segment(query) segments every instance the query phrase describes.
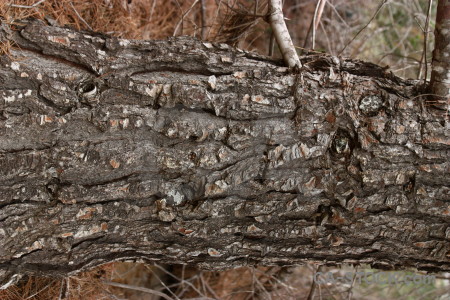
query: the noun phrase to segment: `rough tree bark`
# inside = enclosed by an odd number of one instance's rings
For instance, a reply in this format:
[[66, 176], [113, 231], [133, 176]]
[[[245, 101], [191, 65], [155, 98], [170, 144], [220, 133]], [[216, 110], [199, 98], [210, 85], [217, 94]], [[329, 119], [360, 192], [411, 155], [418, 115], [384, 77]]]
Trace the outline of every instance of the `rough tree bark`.
[[431, 80], [431, 88], [432, 92], [439, 102], [438, 105], [449, 113], [450, 111], [450, 42], [450, 0], [439, 0], [437, 10], [435, 34], [435, 48], [433, 52], [433, 56]]
[[33, 22], [11, 31], [4, 25], [0, 36], [3, 41], [13, 41], [18, 47], [0, 58], [0, 166], [0, 277], [4, 287], [24, 274], [66, 276], [114, 260], [137, 259], [162, 262], [195, 264], [204, 268], [222, 268], [258, 264], [296, 264], [311, 260], [325, 264], [366, 263], [385, 269], [412, 267], [429, 271], [450, 271], [450, 212], [449, 137], [440, 114], [422, 104], [420, 82], [400, 79], [376, 65], [324, 55], [303, 57], [304, 66], [297, 75], [292, 73], [279, 62], [220, 44], [210, 44], [187, 38], [170, 39], [166, 41], [128, 41], [96, 34], [46, 26]]

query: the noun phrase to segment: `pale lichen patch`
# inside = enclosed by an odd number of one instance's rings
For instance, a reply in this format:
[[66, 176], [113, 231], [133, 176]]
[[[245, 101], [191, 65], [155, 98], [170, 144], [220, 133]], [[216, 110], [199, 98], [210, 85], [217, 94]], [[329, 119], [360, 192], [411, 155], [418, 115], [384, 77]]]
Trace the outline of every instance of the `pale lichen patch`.
[[145, 88], [145, 93], [151, 97], [153, 98], [157, 97], [155, 96], [160, 93], [163, 87], [161, 86], [163, 85], [152, 85], [152, 88], [146, 87]]
[[176, 190], [172, 190], [168, 192], [167, 196], [172, 198], [173, 201], [175, 205], [180, 205], [183, 201], [185, 197], [185, 196], [178, 191]]
[[21, 70], [20, 69], [20, 64], [17, 62], [12, 62], [11, 65], [11, 69], [15, 71]]
[[252, 96], [251, 97], [251, 101], [261, 104], [266, 105], [268, 105], [272, 103], [267, 99], [265, 98], [261, 95], [254, 95]]
[[208, 77], [208, 83], [212, 90], [213, 88], [213, 91], [216, 87], [216, 77], [213, 75], [212, 75]]
[[39, 241], [35, 241], [30, 247], [26, 247], [26, 250], [30, 252], [37, 249], [41, 249], [43, 248], [43, 244], [42, 241], [38, 240]]
[[244, 104], [248, 104], [249, 102], [248, 100], [250, 99], [250, 95], [249, 94], [245, 94], [242, 99], [242, 103]]
[[212, 49], [213, 47], [214, 46], [210, 43], [203, 43], [204, 46], [208, 49]]
[[14, 102], [16, 100], [14, 95], [10, 95], [12, 96], [5, 96], [2, 98], [6, 101], [4, 102]]
[[223, 255], [217, 250], [213, 248], [208, 248], [208, 254], [213, 257], [219, 257]]
[[237, 71], [233, 73], [233, 76], [236, 78], [241, 79], [246, 77], [247, 75], [245, 71]]
[[84, 207], [86, 208], [81, 208], [76, 215], [76, 218], [81, 220], [90, 219], [92, 217], [93, 213], [93, 212], [97, 211], [96, 208], [92, 207]]
[[97, 50], [96, 52], [101, 56], [106, 56], [106, 52], [102, 50]]
[[130, 41], [125, 39], [119, 39], [119, 45], [122, 46], [126, 47], [127, 46], [130, 44]]
[[158, 211], [158, 215], [159, 219], [165, 222], [169, 222], [173, 221], [176, 217], [175, 213], [169, 210], [163, 210], [159, 212]]
[[195, 257], [200, 255], [201, 254], [203, 253], [200, 251], [191, 251], [193, 252], [189, 252], [188, 251], [187, 256], [193, 256]]
[[262, 229], [259, 228], [253, 224], [247, 227], [247, 232], [253, 233], [262, 232]]
[[40, 115], [40, 119], [39, 124], [42, 125], [46, 124], [47, 123], [51, 123], [53, 122], [53, 118], [49, 116], [45, 115]]
[[380, 109], [382, 105], [382, 99], [377, 95], [368, 95], [362, 99], [360, 103], [359, 108], [364, 114], [376, 114]]
[[222, 56], [220, 57], [222, 62], [225, 63], [231, 63], [233, 62], [231, 58], [227, 56]]
[[129, 119], [127, 118], [124, 119], [119, 121], [119, 122], [122, 126], [123, 129], [127, 128], [129, 124]]
[[102, 227], [99, 225], [94, 225], [89, 227], [87, 226], [82, 225], [81, 227], [80, 225], [80, 230], [78, 231], [74, 234], [74, 238], [81, 238], [92, 235], [94, 234], [102, 231]]

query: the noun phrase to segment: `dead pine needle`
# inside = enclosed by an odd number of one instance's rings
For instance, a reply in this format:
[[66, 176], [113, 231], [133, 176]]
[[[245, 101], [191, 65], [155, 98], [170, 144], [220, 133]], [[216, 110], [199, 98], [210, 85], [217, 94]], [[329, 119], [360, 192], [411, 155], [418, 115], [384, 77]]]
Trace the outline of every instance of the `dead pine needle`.
[[14, 4], [10, 4], [11, 7], [20, 8], [24, 8], [28, 9], [33, 8], [44, 2], [46, 0], [41, 0], [31, 5], [24, 5]]

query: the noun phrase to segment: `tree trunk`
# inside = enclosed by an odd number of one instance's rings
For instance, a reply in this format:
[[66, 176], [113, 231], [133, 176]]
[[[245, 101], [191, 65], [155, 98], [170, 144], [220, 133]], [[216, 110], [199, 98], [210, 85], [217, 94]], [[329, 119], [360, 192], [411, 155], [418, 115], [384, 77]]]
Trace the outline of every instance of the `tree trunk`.
[[422, 105], [420, 82], [400, 79], [376, 65], [324, 55], [303, 57], [304, 66], [299, 74], [292, 73], [279, 62], [221, 44], [212, 44], [188, 38], [178, 38], [165, 41], [130, 41], [32, 22], [10, 31], [4, 24], [0, 37], [19, 46], [0, 58], [1, 109], [0, 130], [0, 278], [4, 288], [23, 274], [65, 276], [114, 260], [140, 259], [151, 262], [195, 264], [203, 268], [225, 268], [252, 264], [283, 265], [314, 261], [324, 264], [365, 263], [384, 269], [411, 267], [429, 271], [450, 271], [450, 211], [449, 138], [444, 122], [434, 108]]
[[431, 80], [431, 88], [436, 100], [435, 105], [444, 109], [448, 113], [450, 109], [450, 40], [450, 0], [439, 0], [437, 10], [435, 34], [435, 48], [433, 52], [433, 56]]

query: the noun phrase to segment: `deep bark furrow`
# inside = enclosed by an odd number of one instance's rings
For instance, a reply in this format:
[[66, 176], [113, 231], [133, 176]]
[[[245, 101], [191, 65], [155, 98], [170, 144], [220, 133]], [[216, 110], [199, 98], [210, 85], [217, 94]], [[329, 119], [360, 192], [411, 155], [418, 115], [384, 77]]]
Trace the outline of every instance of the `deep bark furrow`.
[[32, 23], [8, 35], [17, 45], [43, 52], [12, 49], [13, 59], [0, 57], [0, 167], [0, 278], [4, 284], [15, 274], [61, 275], [74, 273], [112, 260], [128, 258], [175, 263], [193, 263], [206, 268], [221, 268], [249, 264], [292, 264], [312, 260], [327, 263], [366, 263], [385, 268], [413, 267], [433, 271], [450, 270], [450, 181], [449, 162], [450, 144], [445, 122], [434, 109], [422, 105], [420, 82], [397, 78], [382, 68], [371, 64], [322, 55], [302, 58], [305, 67], [296, 75], [276, 62], [222, 45], [211, 44], [185, 38], [162, 41], [129, 41]]

